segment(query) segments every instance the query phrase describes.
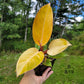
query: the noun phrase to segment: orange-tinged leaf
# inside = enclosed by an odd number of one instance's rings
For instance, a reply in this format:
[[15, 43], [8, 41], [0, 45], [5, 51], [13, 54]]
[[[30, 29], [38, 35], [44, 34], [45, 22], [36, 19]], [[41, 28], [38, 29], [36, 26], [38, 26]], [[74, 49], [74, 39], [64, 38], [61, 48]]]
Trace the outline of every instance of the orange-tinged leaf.
[[53, 24], [53, 14], [51, 6], [50, 8], [50, 3], [46, 5], [41, 8], [38, 12], [34, 20], [33, 25], [32, 33], [33, 35], [33, 39], [37, 45], [40, 45], [41, 43], [41, 46], [45, 45], [49, 40], [51, 36], [52, 32]]
[[31, 48], [27, 50], [20, 56], [16, 66], [16, 70], [17, 76], [18, 76], [26, 72], [35, 68], [43, 61], [44, 57], [44, 53], [41, 51], [37, 51], [39, 50], [35, 48]]
[[48, 49], [47, 53], [52, 56], [60, 53], [65, 50], [68, 46], [72, 46], [71, 45], [67, 40], [60, 38], [62, 39], [56, 39], [52, 41], [51, 42], [49, 45], [49, 51]]

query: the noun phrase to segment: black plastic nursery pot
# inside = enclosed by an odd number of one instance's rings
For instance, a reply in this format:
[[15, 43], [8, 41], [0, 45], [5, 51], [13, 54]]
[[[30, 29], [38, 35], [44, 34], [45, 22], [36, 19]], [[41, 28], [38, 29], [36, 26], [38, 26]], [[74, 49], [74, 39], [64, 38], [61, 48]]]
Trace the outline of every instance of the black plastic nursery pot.
[[[35, 69], [35, 74], [38, 76], [42, 76], [43, 72], [49, 67], [51, 66], [48, 66], [41, 64], [36, 68]], [[52, 67], [50, 68], [52, 68], [54, 64], [56, 59], [54, 59], [51, 61]]]

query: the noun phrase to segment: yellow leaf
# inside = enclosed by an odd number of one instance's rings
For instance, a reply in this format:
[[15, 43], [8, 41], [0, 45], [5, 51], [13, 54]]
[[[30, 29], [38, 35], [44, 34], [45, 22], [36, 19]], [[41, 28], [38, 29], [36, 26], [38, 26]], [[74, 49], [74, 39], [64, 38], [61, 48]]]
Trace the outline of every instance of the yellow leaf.
[[41, 51], [37, 51], [39, 50], [35, 48], [31, 48], [27, 50], [20, 56], [20, 57], [18, 61], [16, 66], [16, 70], [17, 76], [18, 76], [26, 72], [35, 68], [43, 61], [44, 57], [44, 53]]
[[48, 54], [53, 56], [54, 55], [58, 54], [65, 50], [68, 46], [72, 46], [71, 45], [67, 40], [63, 39], [56, 39], [52, 41], [51, 42], [49, 45], [49, 50], [47, 52]]
[[45, 45], [49, 40], [51, 36], [52, 32], [53, 24], [53, 14], [51, 6], [50, 8], [50, 3], [46, 5], [41, 8], [38, 12], [34, 20], [33, 25], [32, 33], [33, 35], [33, 39], [37, 45], [40, 45], [41, 43], [41, 46]]

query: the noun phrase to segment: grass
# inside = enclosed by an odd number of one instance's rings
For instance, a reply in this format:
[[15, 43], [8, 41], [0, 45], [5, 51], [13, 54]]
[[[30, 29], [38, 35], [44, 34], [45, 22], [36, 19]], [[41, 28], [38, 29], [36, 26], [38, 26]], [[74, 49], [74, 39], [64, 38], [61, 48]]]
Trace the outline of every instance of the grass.
[[[54, 72], [44, 84], [84, 84], [84, 57], [82, 56], [69, 56], [67, 57], [61, 58], [56, 60], [54, 66], [53, 65], [53, 70]], [[0, 55], [0, 84], [19, 84], [20, 79], [21, 81], [22, 76], [21, 76], [17, 78], [16, 76], [15, 69], [17, 60], [19, 57], [21, 53], [15, 53], [13, 52], [9, 53], [11, 52], [4, 53], [6, 52], [2, 52]]]
[[47, 84], [84, 84], [84, 57], [78, 56], [70, 56], [68, 57], [63, 58], [56, 60], [56, 61], [53, 68], [54, 74], [52, 74], [50, 78], [44, 83]]
[[18, 77], [17, 79], [15, 71], [17, 59], [19, 58], [20, 54], [19, 52], [19, 54], [15, 53], [12, 53], [8, 52], [6, 53], [5, 53], [1, 55], [0, 56], [0, 84], [19, 84], [19, 79], [20, 81], [21, 77]]

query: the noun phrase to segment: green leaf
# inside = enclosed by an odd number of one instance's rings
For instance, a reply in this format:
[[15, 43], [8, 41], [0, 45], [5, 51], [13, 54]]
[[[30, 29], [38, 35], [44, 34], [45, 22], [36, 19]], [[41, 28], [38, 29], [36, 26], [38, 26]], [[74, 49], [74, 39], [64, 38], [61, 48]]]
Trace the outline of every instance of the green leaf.
[[45, 60], [43, 64], [47, 66], [51, 66], [52, 68], [51, 59], [48, 59], [47, 57], [46, 62]]
[[63, 52], [55, 56], [50, 56], [49, 54], [49, 57], [57, 59], [64, 57], [70, 56], [69, 55]]
[[47, 50], [47, 44], [43, 46], [43, 49], [44, 51]]
[[40, 48], [41, 47], [36, 44], [35, 45], [35, 49], [36, 47], [39, 51]]

